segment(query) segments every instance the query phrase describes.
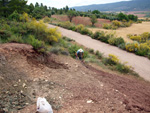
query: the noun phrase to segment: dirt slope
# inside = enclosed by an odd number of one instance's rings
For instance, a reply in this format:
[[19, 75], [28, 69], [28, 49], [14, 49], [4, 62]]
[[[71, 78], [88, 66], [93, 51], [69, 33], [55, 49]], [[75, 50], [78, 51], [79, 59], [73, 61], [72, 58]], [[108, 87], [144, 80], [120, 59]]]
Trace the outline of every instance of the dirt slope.
[[[146, 80], [150, 81], [150, 60], [144, 57], [138, 56], [134, 54], [124, 51], [116, 47], [93, 39], [88, 36], [82, 35], [73, 31], [64, 29], [64, 28], [59, 27], [59, 29], [58, 29], [62, 34], [63, 35], [75, 40], [76, 42], [85, 46], [86, 47], [91, 48], [95, 50], [99, 50], [101, 52], [105, 54], [103, 55], [113, 54], [119, 57], [119, 59], [123, 62], [128, 62], [128, 64], [132, 66], [137, 73]], [[47, 26], [50, 27], [54, 27], [56, 26], [50, 25]]]
[[55, 113], [146, 113], [150, 112], [150, 84], [136, 79], [124, 76], [120, 76], [112, 74], [107, 73], [82, 63], [70, 57], [62, 56], [57, 56], [52, 54], [46, 55], [40, 55], [35, 52], [30, 45], [10, 43], [0, 45], [0, 101], [0, 112], [5, 112], [20, 113], [36, 113], [36, 98], [40, 96], [45, 97], [52, 106]]

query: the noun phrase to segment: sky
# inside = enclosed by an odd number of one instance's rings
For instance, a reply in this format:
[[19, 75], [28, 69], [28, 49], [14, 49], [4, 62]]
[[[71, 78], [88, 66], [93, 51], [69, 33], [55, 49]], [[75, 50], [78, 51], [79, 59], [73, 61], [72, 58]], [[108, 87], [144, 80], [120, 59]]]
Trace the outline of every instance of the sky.
[[66, 7], [64, 6], [68, 5], [68, 7], [79, 6], [87, 5], [96, 4], [101, 4], [110, 3], [124, 1], [130, 1], [128, 0], [27, 0], [29, 5], [31, 3], [35, 4], [36, 2], [40, 3], [44, 3], [42, 4], [45, 5], [49, 7], [50, 5], [50, 7], [61, 8]]

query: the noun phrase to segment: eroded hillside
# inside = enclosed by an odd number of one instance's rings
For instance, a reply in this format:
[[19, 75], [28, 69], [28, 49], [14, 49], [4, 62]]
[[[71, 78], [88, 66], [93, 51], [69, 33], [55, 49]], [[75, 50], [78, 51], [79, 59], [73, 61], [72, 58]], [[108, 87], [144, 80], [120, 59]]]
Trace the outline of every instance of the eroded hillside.
[[86, 64], [81, 63], [81, 62], [70, 57], [54, 55], [55, 54], [49, 54], [45, 55], [36, 53], [30, 45], [10, 43], [6, 44], [1, 44], [0, 47], [0, 98], [0, 108], [1, 112], [9, 112], [32, 113], [36, 112], [36, 101], [37, 97], [41, 96], [46, 98], [53, 108], [54, 112], [61, 113], [91, 113], [89, 112], [96, 113], [120, 113], [120, 112], [124, 113], [133, 112], [137, 113], [139, 112], [146, 113], [150, 112], [150, 84], [140, 80], [133, 78], [124, 76], [120, 76], [112, 74], [107, 73], [96, 69]]

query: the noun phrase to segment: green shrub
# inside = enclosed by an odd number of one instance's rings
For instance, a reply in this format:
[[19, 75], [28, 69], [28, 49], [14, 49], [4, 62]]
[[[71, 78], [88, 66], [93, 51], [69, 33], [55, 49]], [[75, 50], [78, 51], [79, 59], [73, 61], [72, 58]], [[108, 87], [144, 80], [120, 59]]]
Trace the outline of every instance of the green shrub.
[[24, 42], [21, 36], [16, 35], [12, 35], [9, 39], [8, 37], [8, 42], [13, 42], [20, 43], [24, 43]]
[[63, 39], [69, 42], [71, 42], [74, 41], [72, 42], [76, 41], [72, 39], [65, 36], [64, 35]]
[[122, 43], [118, 45], [119, 48], [125, 50], [125, 43]]
[[109, 38], [108, 43], [112, 45], [115, 45], [116, 41], [116, 38]]
[[103, 58], [103, 54], [101, 53], [97, 50], [95, 54], [98, 58], [99, 59]]
[[60, 53], [65, 49], [58, 47], [52, 47], [50, 50], [50, 52], [58, 55]]
[[[92, 38], [94, 39], [98, 39], [98, 38], [101, 34], [101, 32], [97, 31], [93, 34]], [[104, 31], [103, 34], [104, 36]]]
[[26, 38], [26, 43], [27, 43], [33, 46], [34, 49], [37, 50], [44, 49], [45, 47], [45, 43], [44, 42], [37, 39], [36, 40], [34, 35], [29, 35], [27, 39]]
[[89, 52], [93, 54], [94, 52], [94, 50], [93, 49], [89, 49]]
[[132, 68], [131, 70], [131, 66], [128, 66], [125, 64], [118, 63], [116, 66], [116, 68], [119, 72], [123, 73], [127, 73], [131, 72]]
[[0, 30], [0, 36], [1, 40], [6, 40], [12, 36], [12, 35], [11, 31], [5, 30]]
[[119, 46], [121, 44], [125, 44], [125, 42], [123, 38], [121, 37], [117, 38], [116, 37], [115, 46]]
[[64, 28], [68, 29], [72, 29], [73, 25], [74, 26], [71, 22], [67, 21], [65, 22], [60, 22], [58, 25]]
[[15, 10], [8, 18], [8, 19], [13, 21], [14, 20], [19, 21], [20, 19], [20, 14]]
[[99, 38], [99, 40], [101, 40], [103, 42], [108, 43], [109, 38], [113, 37], [112, 36], [108, 34], [104, 35], [106, 36], [101, 35]]

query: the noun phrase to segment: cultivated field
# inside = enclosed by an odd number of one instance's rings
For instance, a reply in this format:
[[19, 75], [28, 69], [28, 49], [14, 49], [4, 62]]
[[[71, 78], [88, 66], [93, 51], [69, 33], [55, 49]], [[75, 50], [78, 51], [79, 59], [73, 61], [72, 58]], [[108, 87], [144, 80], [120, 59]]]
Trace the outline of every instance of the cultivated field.
[[118, 37], [120, 37], [120, 36], [126, 40], [124, 41], [131, 42], [131, 40], [127, 38], [127, 34], [141, 34], [145, 32], [150, 32], [150, 22], [144, 22], [141, 24], [134, 24], [130, 27], [124, 28], [120, 28], [116, 30], [108, 30], [100, 28], [89, 28], [92, 32], [101, 31], [105, 31], [109, 33], [115, 32]]
[[[91, 26], [91, 22], [89, 17], [84, 17], [76, 16], [78, 17], [74, 17], [72, 21], [72, 23], [76, 24], [74, 25], [82, 24], [86, 26]], [[55, 18], [57, 22], [60, 21], [60, 22], [65, 21], [69, 21], [68, 17], [65, 15], [52, 15], [52, 18]], [[106, 19], [98, 19], [98, 22], [94, 25], [97, 27], [102, 27], [102, 24], [105, 23], [111, 23], [111, 21]]]

